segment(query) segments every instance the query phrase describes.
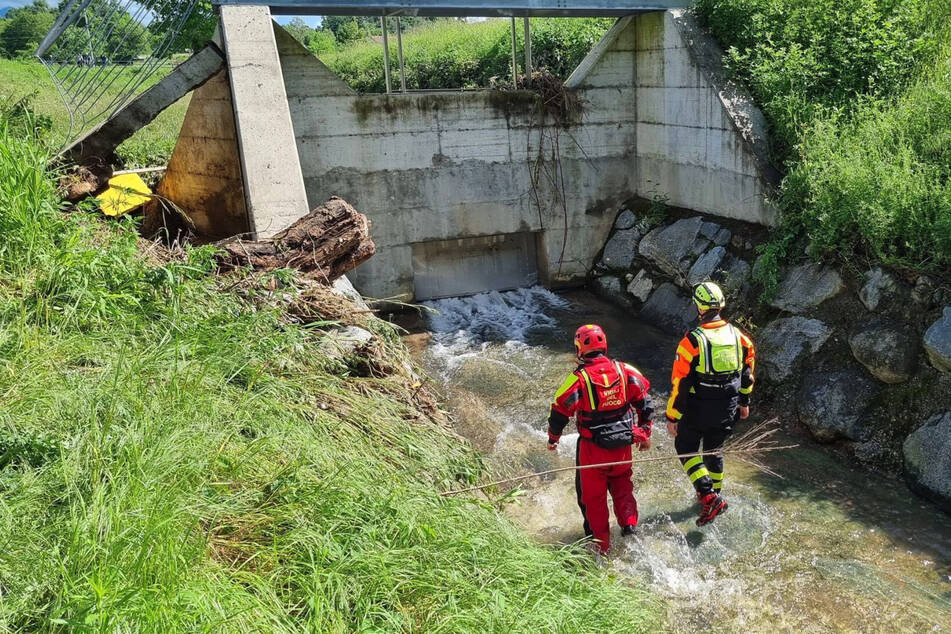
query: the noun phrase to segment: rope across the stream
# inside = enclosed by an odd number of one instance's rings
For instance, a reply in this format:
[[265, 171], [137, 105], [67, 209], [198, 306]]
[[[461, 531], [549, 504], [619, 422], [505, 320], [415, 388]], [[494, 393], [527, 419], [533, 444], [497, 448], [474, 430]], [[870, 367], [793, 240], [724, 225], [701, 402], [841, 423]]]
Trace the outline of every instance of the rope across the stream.
[[795, 448], [799, 445], [767, 445], [763, 443], [778, 429], [766, 429], [778, 421], [774, 419], [756, 426], [744, 434], [729, 446], [716, 451], [639, 458], [635, 457], [629, 460], [585, 465], [573, 465], [517, 476], [459, 489], [442, 492], [440, 496], [449, 496], [516, 482], [566, 471], [577, 471], [594, 468], [609, 467], [640, 463], [663, 461], [709, 455], [732, 456], [741, 458], [755, 467], [772, 475], [779, 477], [776, 473], [761, 464], [747, 459], [761, 453]]

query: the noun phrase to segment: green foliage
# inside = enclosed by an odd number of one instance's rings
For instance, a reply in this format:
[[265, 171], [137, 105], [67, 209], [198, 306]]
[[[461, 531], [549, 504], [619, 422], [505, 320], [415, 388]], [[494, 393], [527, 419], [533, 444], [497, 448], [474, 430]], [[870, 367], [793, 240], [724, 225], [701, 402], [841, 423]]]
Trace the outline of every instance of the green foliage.
[[331, 32], [324, 30], [316, 30], [310, 38], [307, 46], [312, 53], [317, 56], [326, 54], [335, 51], [337, 47], [337, 40]]
[[951, 264], [951, 199], [949, 195], [947, 95], [951, 33], [951, 4], [944, 0], [698, 0], [696, 11], [727, 51], [725, 62], [735, 77], [747, 85], [771, 124], [774, 158], [788, 170], [779, 193], [782, 225], [764, 248], [755, 273], [768, 297], [775, 289], [783, 264], [807, 251], [809, 255], [851, 262], [858, 256], [867, 263], [878, 262], [921, 270], [946, 271]]
[[[272, 632], [429, 631], [459, 632], [544, 631], [655, 631], [656, 614], [643, 591], [611, 578], [574, 549], [535, 546], [488, 503], [439, 497], [438, 491], [480, 476], [480, 462], [465, 445], [420, 410], [411, 378], [400, 373], [384, 378], [351, 377], [348, 365], [322, 356], [323, 330], [291, 324], [276, 307], [294, 299], [293, 286], [274, 291], [249, 279], [242, 287], [274, 301], [253, 301], [219, 291], [211, 270], [213, 248], [196, 249], [171, 262], [151, 263], [140, 258], [132, 222], [104, 222], [81, 213], [64, 214], [46, 167], [50, 155], [0, 120], [0, 387], [0, 529], [4, 537], [0, 558], [0, 631]], [[370, 320], [388, 359], [404, 358], [396, 333], [382, 321]]]
[[55, 13], [41, 0], [36, 0], [34, 4], [18, 9], [14, 9], [8, 12], [4, 27], [0, 32], [0, 56], [11, 58], [31, 56], [50, 29], [55, 19]]
[[695, 10], [727, 51], [725, 61], [730, 71], [747, 85], [773, 125], [777, 157], [781, 162], [790, 157], [805, 127], [814, 119], [831, 113], [850, 114], [865, 96], [894, 96], [915, 76], [918, 69], [937, 55], [939, 44], [936, 30], [951, 16], [951, 10], [945, 0], [699, 0]]
[[[443, 21], [418, 27], [403, 36], [406, 65], [407, 87], [414, 89], [466, 88], [487, 87], [497, 78], [511, 77], [511, 51], [509, 22], [505, 20], [490, 20], [480, 23], [469, 24], [457, 21]], [[532, 19], [533, 54], [537, 68], [546, 68], [564, 78], [570, 74], [595, 42], [599, 40], [613, 21], [602, 19], [546, 19]], [[382, 46], [375, 42], [359, 42], [320, 57], [328, 66], [347, 81], [351, 87], [361, 92], [381, 92], [385, 90]], [[391, 40], [391, 61], [397, 58], [396, 43]], [[518, 49], [523, 47], [523, 30], [518, 28]]]
[[865, 259], [922, 270], [951, 270], [951, 44], [939, 63], [897, 100], [859, 105], [853, 118], [831, 117], [816, 121], [802, 141], [801, 157], [784, 181], [781, 200], [786, 218], [786, 229], [806, 238], [815, 255], [862, 255]]

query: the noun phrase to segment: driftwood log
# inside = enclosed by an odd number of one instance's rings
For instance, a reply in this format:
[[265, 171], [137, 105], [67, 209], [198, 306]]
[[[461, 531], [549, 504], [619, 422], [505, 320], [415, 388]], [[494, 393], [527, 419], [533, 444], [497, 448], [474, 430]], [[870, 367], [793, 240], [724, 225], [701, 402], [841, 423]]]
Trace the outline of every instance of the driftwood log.
[[238, 268], [249, 266], [258, 270], [272, 270], [282, 268], [295, 269], [315, 279], [330, 283], [368, 259], [375, 253], [375, 245], [369, 235], [370, 221], [342, 198], [332, 197], [328, 202], [316, 208], [285, 230], [266, 240], [252, 241], [230, 239], [218, 244], [222, 251], [219, 256], [219, 269], [224, 272]]

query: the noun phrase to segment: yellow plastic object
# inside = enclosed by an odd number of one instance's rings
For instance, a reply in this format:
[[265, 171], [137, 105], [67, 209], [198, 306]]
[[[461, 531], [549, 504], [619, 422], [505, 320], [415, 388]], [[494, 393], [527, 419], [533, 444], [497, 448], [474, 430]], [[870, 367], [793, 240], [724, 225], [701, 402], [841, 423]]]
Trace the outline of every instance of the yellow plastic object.
[[101, 210], [105, 215], [115, 217], [128, 213], [150, 200], [152, 192], [138, 174], [126, 174], [110, 178], [108, 189], [98, 197]]

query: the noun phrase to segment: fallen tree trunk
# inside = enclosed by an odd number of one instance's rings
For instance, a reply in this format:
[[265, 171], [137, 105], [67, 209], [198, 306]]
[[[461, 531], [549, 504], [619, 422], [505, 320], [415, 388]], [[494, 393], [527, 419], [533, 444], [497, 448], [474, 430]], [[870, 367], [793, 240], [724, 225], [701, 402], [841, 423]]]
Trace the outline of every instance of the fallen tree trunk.
[[230, 239], [217, 244], [223, 250], [219, 257], [219, 269], [226, 272], [237, 268], [249, 266], [258, 270], [272, 270], [282, 268], [295, 269], [316, 279], [330, 283], [368, 259], [375, 253], [375, 245], [369, 235], [370, 221], [340, 197], [332, 197], [328, 202], [316, 208], [285, 230], [266, 240], [256, 241]]

